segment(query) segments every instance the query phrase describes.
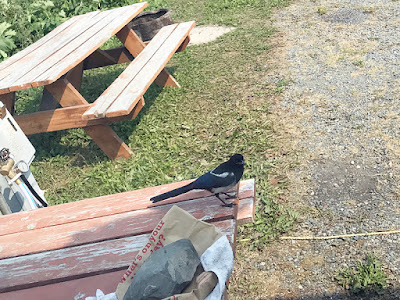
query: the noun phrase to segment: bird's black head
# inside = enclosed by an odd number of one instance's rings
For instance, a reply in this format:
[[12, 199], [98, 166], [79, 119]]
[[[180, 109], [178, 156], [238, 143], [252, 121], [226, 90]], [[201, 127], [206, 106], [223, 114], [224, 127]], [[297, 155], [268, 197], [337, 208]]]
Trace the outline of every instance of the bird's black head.
[[228, 160], [232, 163], [238, 165], [245, 165], [245, 162], [243, 156], [240, 154], [235, 154]]

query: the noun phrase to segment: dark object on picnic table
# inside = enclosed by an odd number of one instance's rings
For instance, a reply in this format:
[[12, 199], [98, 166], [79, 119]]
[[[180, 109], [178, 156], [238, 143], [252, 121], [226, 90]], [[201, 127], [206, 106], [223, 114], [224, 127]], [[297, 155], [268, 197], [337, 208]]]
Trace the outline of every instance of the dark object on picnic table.
[[134, 277], [124, 297], [124, 300], [140, 300], [145, 299], [152, 300], [161, 299], [181, 293], [190, 283], [193, 278], [200, 261], [198, 254], [190, 240], [186, 239], [181, 239], [159, 249], [150, 255]]
[[174, 23], [171, 17], [171, 13], [166, 9], [160, 9], [156, 11], [147, 11], [141, 13], [129, 23], [129, 27], [131, 27], [140, 38], [144, 41], [148, 41], [152, 39], [158, 32], [163, 26], [170, 25]]

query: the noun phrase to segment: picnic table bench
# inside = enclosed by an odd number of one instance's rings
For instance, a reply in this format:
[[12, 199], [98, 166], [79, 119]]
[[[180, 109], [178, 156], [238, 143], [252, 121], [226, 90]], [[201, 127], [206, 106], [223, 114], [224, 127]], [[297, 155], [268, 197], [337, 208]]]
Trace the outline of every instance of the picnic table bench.
[[197, 218], [216, 225], [227, 237], [235, 250], [236, 230], [237, 225], [252, 222], [254, 217], [255, 190], [254, 179], [239, 182], [237, 205], [231, 208], [222, 206], [219, 200], [208, 192], [200, 190], [195, 190], [155, 204], [148, 200], [153, 196], [189, 183], [191, 181], [186, 181], [83, 200], [15, 214], [2, 216], [0, 224], [0, 300], [39, 299], [43, 300], [66, 299], [82, 300], [87, 296], [94, 296], [97, 288], [106, 293], [114, 292], [118, 283], [135, 256], [147, 241], [150, 233], [173, 205], [177, 205]]
[[[179, 87], [178, 83], [165, 67], [175, 52], [184, 50], [189, 41], [189, 33], [196, 22], [187, 22], [163, 27], [149, 43], [144, 43], [127, 24], [149, 4], [143, 2], [128, 6], [100, 12], [96, 11], [70, 18], [38, 41], [14, 55], [0, 64], [0, 99], [13, 115], [16, 91], [33, 87], [44, 86], [41, 108], [39, 112], [15, 116], [14, 118], [26, 135], [82, 127], [86, 132], [110, 159], [129, 156], [133, 153], [129, 148], [107, 124], [113, 122], [135, 118], [144, 105], [143, 95], [153, 82], [161, 86]], [[89, 103], [79, 92], [83, 71], [86, 70], [130, 61], [128, 66], [118, 77], [93, 103]], [[124, 46], [107, 50], [100, 50], [101, 46], [115, 34]], [[62, 108], [56, 108], [59, 103]]]

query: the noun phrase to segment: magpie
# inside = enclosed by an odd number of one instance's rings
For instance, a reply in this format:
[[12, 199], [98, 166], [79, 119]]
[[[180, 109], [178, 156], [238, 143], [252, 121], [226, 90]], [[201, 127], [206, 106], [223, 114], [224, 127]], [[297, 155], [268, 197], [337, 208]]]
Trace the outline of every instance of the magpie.
[[224, 200], [234, 198], [226, 193], [238, 183], [243, 174], [245, 162], [243, 156], [240, 154], [234, 154], [229, 160], [221, 164], [216, 168], [202, 175], [194, 181], [184, 186], [159, 195], [153, 197], [149, 200], [155, 203], [182, 194], [195, 189], [201, 189], [206, 190], [214, 194], [222, 202], [224, 207], [232, 207], [234, 203], [226, 203], [220, 196], [221, 193], [229, 197]]

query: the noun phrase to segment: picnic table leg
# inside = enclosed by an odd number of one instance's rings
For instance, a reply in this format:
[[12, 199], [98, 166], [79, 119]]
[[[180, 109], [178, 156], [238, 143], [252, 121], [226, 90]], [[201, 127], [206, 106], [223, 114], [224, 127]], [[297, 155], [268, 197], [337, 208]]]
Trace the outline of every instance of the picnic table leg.
[[[140, 53], [146, 46], [144, 42], [140, 39], [132, 29], [125, 25], [116, 35], [132, 55], [133, 57], [137, 57]], [[168, 71], [164, 68], [155, 80], [155, 83], [160, 86], [180, 87], [179, 83], [176, 80]]]
[[43, 111], [55, 109], [57, 108], [58, 104], [57, 100], [51, 95], [45, 87], [43, 90], [42, 98], [39, 109], [41, 111]]
[[[109, 51], [113, 51], [116, 49], [112, 49], [107, 52], [107, 51], [99, 49], [97, 49], [97, 50], [84, 60], [84, 64], [83, 66], [85, 70], [100, 67], [117, 64], [120, 63], [118, 58], [113, 57], [112, 55], [108, 54]], [[126, 58], [124, 62], [132, 61], [131, 60], [131, 59]], [[122, 46], [121, 49], [123, 48]]]
[[179, 52], [184, 50], [188, 45], [190, 41], [190, 36], [187, 36], [176, 52]]
[[75, 87], [75, 89], [79, 91], [81, 86], [81, 83], [83, 75], [84, 65], [83, 61], [67, 73], [65, 78]]
[[[84, 127], [85, 131], [101, 149], [110, 159], [125, 158], [129, 158], [133, 153], [131, 150], [109, 126], [100, 124]], [[67, 79], [63, 78], [45, 87], [47, 91], [59, 102], [62, 107], [66, 107], [78, 105], [88, 104], [88, 103], [72, 84]]]
[[[65, 78], [78, 90], [80, 89], [83, 72], [83, 62], [82, 62], [68, 72]], [[49, 110], [56, 109], [58, 105], [58, 102], [45, 87], [43, 90], [42, 100], [40, 106], [40, 110], [43, 111]]]
[[0, 101], [5, 105], [7, 109], [10, 113], [12, 115], [14, 115], [15, 96], [15, 92], [11, 92], [9, 93], [0, 95]]

